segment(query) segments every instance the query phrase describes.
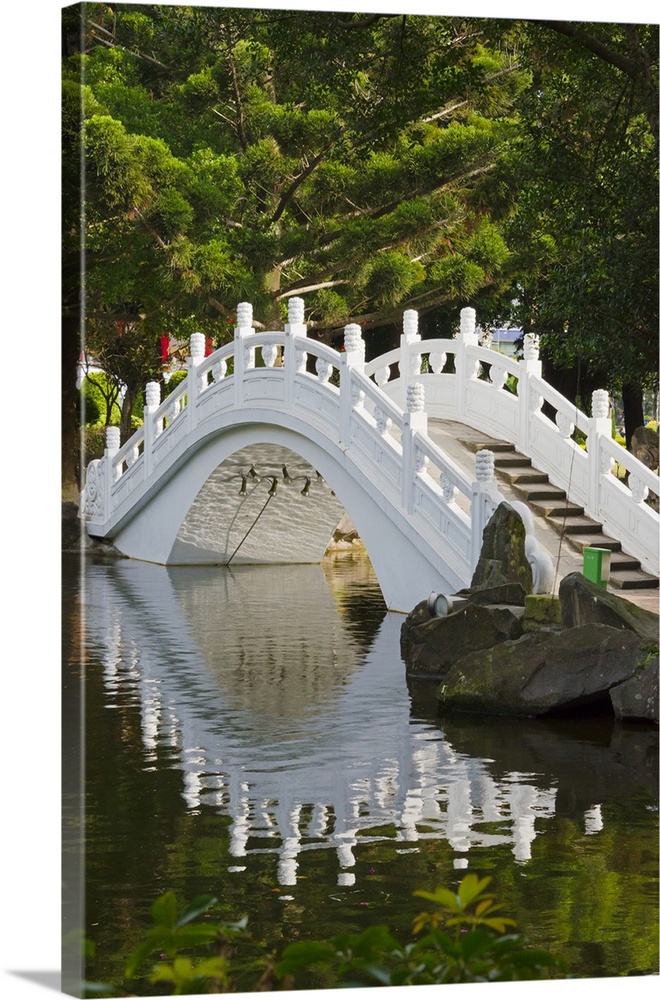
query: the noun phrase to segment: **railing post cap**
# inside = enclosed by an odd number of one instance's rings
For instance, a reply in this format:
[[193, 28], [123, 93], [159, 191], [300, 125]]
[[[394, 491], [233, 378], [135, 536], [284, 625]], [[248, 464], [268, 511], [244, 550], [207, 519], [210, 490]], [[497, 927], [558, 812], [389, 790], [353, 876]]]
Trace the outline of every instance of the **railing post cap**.
[[300, 324], [304, 324], [304, 300], [300, 297], [291, 297], [288, 302], [288, 321], [289, 325]]
[[606, 389], [598, 389], [593, 391], [592, 396], [592, 417], [596, 419], [605, 419], [609, 417], [609, 395]]
[[361, 327], [357, 324], [354, 323], [345, 325], [344, 332], [344, 349], [347, 353], [364, 350], [364, 342], [362, 338], [362, 334]]
[[539, 338], [537, 334], [531, 332], [524, 334], [523, 342], [523, 359], [526, 361], [537, 361], [539, 358]]
[[493, 452], [487, 449], [482, 449], [476, 453], [475, 462], [475, 474], [478, 482], [488, 482], [494, 480], [494, 467], [495, 457]]
[[253, 324], [253, 308], [251, 303], [247, 302], [242, 302], [238, 304], [236, 314], [236, 329], [247, 328], [251, 328]]
[[204, 356], [206, 344], [206, 338], [204, 334], [200, 332], [194, 332], [190, 338], [190, 350], [192, 361], [197, 361]]
[[406, 391], [406, 408], [409, 413], [420, 412], [424, 412], [425, 398], [424, 386], [418, 382], [412, 382], [408, 384]]
[[418, 323], [419, 319], [418, 312], [412, 309], [404, 310], [403, 319], [403, 332], [405, 337], [413, 337], [418, 335]]
[[106, 447], [111, 454], [113, 454], [120, 449], [120, 429], [116, 426], [108, 426], [106, 429]]
[[150, 381], [146, 383], [145, 392], [145, 402], [147, 407], [155, 407], [159, 405], [161, 400], [161, 387], [159, 382], [155, 381]]

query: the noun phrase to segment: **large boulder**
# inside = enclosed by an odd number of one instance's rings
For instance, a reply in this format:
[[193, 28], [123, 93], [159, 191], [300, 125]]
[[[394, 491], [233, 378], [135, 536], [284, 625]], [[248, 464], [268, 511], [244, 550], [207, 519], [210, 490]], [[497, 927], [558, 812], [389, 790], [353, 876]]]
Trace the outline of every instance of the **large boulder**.
[[646, 426], [641, 426], [634, 431], [631, 440], [630, 449], [633, 455], [646, 465], [650, 469], [657, 470], [659, 461], [659, 435], [657, 429]]
[[659, 725], [659, 686], [658, 653], [650, 652], [644, 662], [629, 679], [611, 689], [610, 696], [616, 718], [647, 720]]
[[466, 656], [451, 667], [440, 686], [438, 694], [441, 709], [508, 715], [537, 716], [559, 711], [573, 710], [600, 702], [608, 703], [610, 689], [626, 681], [642, 668], [648, 655], [647, 643], [630, 630], [594, 623], [559, 632], [543, 629], [527, 633], [515, 641], [508, 641]]
[[629, 629], [648, 642], [657, 643], [659, 633], [660, 617], [654, 613], [605, 590], [586, 578], [582, 573], [574, 572], [563, 578], [559, 587], [559, 597], [562, 626], [568, 629], [591, 623], [599, 623], [622, 629]]
[[522, 606], [526, 605], [527, 595], [522, 585], [517, 582], [493, 586], [465, 588], [457, 592], [457, 596], [461, 596], [467, 598], [473, 603], [481, 605], [505, 605]]
[[481, 553], [470, 584], [471, 589], [480, 589], [512, 583], [519, 583], [527, 594], [532, 592], [533, 585], [532, 569], [525, 553], [526, 530], [521, 516], [510, 504], [503, 502], [498, 506], [484, 530]]
[[401, 636], [401, 654], [406, 663], [406, 671], [409, 676], [442, 677], [455, 662], [470, 653], [486, 649], [522, 634], [522, 607], [493, 606], [489, 607], [469, 602], [453, 613], [441, 618], [431, 617], [426, 606], [426, 602], [421, 602], [408, 616], [402, 627]]

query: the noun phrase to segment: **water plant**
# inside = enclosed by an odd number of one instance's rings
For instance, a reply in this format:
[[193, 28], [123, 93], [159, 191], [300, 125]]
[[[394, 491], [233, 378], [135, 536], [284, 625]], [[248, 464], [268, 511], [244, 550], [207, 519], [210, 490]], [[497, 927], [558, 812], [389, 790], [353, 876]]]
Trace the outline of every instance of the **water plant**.
[[[257, 976], [255, 991], [295, 989], [295, 977], [303, 972], [324, 969], [338, 987], [490, 982], [566, 977], [566, 964], [545, 950], [526, 947], [520, 935], [512, 932], [517, 922], [500, 913], [501, 907], [487, 890], [491, 879], [471, 873], [463, 877], [455, 891], [441, 886], [433, 891], [416, 890], [414, 895], [434, 904], [431, 910], [418, 913], [412, 925], [413, 940], [405, 942], [394, 937], [387, 925], [374, 925], [358, 933], [344, 933], [327, 940], [295, 941], [284, 948], [278, 961], [267, 955], [249, 963]], [[173, 996], [236, 991], [231, 974], [245, 964], [234, 955], [248, 936], [246, 918], [233, 922], [213, 922], [209, 912], [219, 901], [213, 896], [199, 896], [179, 914], [175, 894], [170, 891], [158, 898], [152, 906], [153, 925], [126, 961], [124, 986], [135, 996], [136, 977], [141, 976], [146, 989], [165, 984]], [[105, 984], [86, 983], [86, 996], [120, 995]], [[150, 958], [152, 966], [146, 976], [140, 972]]]

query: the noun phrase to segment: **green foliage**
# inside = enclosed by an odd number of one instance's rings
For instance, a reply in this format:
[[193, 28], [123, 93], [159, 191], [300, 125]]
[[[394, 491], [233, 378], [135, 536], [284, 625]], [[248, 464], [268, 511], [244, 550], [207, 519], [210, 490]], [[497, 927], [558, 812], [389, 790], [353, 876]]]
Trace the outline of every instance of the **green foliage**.
[[118, 404], [119, 390], [116, 380], [104, 372], [93, 372], [84, 377], [80, 389], [82, 422], [91, 425], [99, 424], [103, 426], [118, 425], [120, 418], [120, 409]]
[[[511, 318], [543, 334], [542, 349], [557, 365], [602, 373], [611, 392], [630, 380], [647, 386], [657, 380], [657, 31], [646, 25], [587, 24], [564, 36], [551, 23], [413, 15], [355, 15], [332, 12], [88, 4], [83, 8], [83, 47], [63, 60], [63, 228], [65, 308], [78, 309], [80, 241], [86, 248], [87, 335], [91, 350], [111, 358], [111, 372], [128, 386], [127, 406], [148, 379], [158, 374], [147, 346], [165, 330], [180, 338], [199, 328], [223, 343], [238, 301], [251, 300], [257, 324], [275, 324], [288, 297], [304, 288], [312, 327], [334, 332], [350, 319], [370, 330], [398, 320], [404, 307], [449, 314], [471, 301], [485, 323]], [[111, 349], [116, 319], [129, 321], [132, 351]], [[81, 221], [79, 181], [81, 144], [85, 158], [85, 212]]]
[[[565, 964], [543, 950], [525, 947], [519, 935], [508, 933], [516, 921], [499, 914], [500, 907], [486, 891], [491, 880], [470, 873], [462, 879], [455, 892], [441, 887], [432, 892], [418, 890], [414, 894], [436, 905], [434, 911], [418, 914], [412, 932], [419, 937], [411, 942], [400, 942], [386, 926], [374, 925], [359, 933], [343, 933], [329, 940], [296, 941], [286, 946], [275, 964], [268, 955], [252, 965], [261, 972], [256, 989], [292, 988], [295, 975], [305, 970], [324, 968], [332, 973], [334, 984], [341, 987], [372, 985], [379, 986], [508, 981], [540, 979], [567, 974]], [[164, 893], [152, 906], [153, 927], [128, 958], [124, 971], [128, 980], [133, 981], [148, 960], [158, 953], [159, 960], [151, 965], [148, 977], [150, 984], [165, 983], [173, 994], [233, 992], [232, 970], [236, 967], [228, 946], [246, 939], [246, 920], [218, 923], [211, 921], [209, 912], [218, 902], [213, 896], [200, 896], [180, 914], [174, 892]], [[109, 986], [88, 983], [89, 992], [111, 991]]]
[[153, 983], [166, 982], [173, 995], [207, 992], [212, 987], [213, 992], [224, 991], [228, 984], [228, 959], [223, 953], [195, 960], [180, 953], [184, 950], [212, 944], [221, 949], [227, 942], [240, 936], [246, 925], [246, 919], [232, 923], [216, 923], [200, 919], [218, 902], [214, 896], [199, 896], [183, 912], [179, 914], [175, 893], [167, 892], [156, 900], [152, 907], [153, 928], [131, 954], [126, 962], [126, 976], [132, 980], [149, 957], [158, 951], [161, 960], [152, 966], [148, 980]]
[[[387, 927], [375, 926], [357, 934], [342, 934], [328, 941], [297, 942], [286, 947], [275, 969], [278, 976], [290, 976], [306, 968], [324, 966], [332, 968], [338, 977], [338, 986], [378, 985], [395, 986], [449, 983], [488, 982], [539, 979], [565, 974], [565, 965], [543, 950], [525, 948], [519, 935], [507, 933], [516, 921], [496, 913], [500, 908], [486, 892], [490, 879], [468, 874], [461, 881], [456, 892], [440, 887], [432, 892], [418, 890], [414, 894], [435, 904], [439, 909], [417, 916], [412, 932], [423, 935], [411, 943], [404, 943], [394, 938]], [[451, 935], [440, 927], [454, 930]]]

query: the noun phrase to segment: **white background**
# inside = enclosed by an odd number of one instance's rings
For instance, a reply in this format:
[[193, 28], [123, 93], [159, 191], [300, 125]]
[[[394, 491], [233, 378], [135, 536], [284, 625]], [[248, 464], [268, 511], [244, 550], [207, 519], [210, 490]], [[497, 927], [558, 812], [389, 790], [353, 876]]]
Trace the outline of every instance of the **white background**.
[[[1, 10], [3, 97], [2, 188], [1, 272], [3, 369], [0, 402], [3, 453], [0, 496], [2, 551], [2, 662], [4, 690], [1, 712], [1, 861], [3, 873], [0, 938], [0, 995], [7, 1000], [44, 997], [56, 990], [60, 961], [60, 595], [59, 572], [60, 504], [59, 360], [60, 22], [61, 3], [50, 0], [14, 0]], [[658, 22], [657, 6], [649, 0], [632, 0], [624, 5], [605, 0], [556, 0], [552, 2], [452, 0], [424, 4], [412, 2], [289, 3], [233, 3], [237, 6], [407, 12], [515, 16], [581, 20]], [[607, 980], [533, 984], [534, 994], [588, 996], [595, 988], [601, 998], [626, 988], [623, 980]], [[511, 996], [512, 986], [459, 987], [461, 1000], [481, 999], [502, 1000]], [[643, 978], [629, 985], [642, 1000], [657, 989], [657, 979]], [[414, 1000], [435, 994], [435, 987], [416, 987]], [[521, 983], [512, 992], [522, 997], [530, 988]], [[354, 990], [332, 994], [354, 998]]]

